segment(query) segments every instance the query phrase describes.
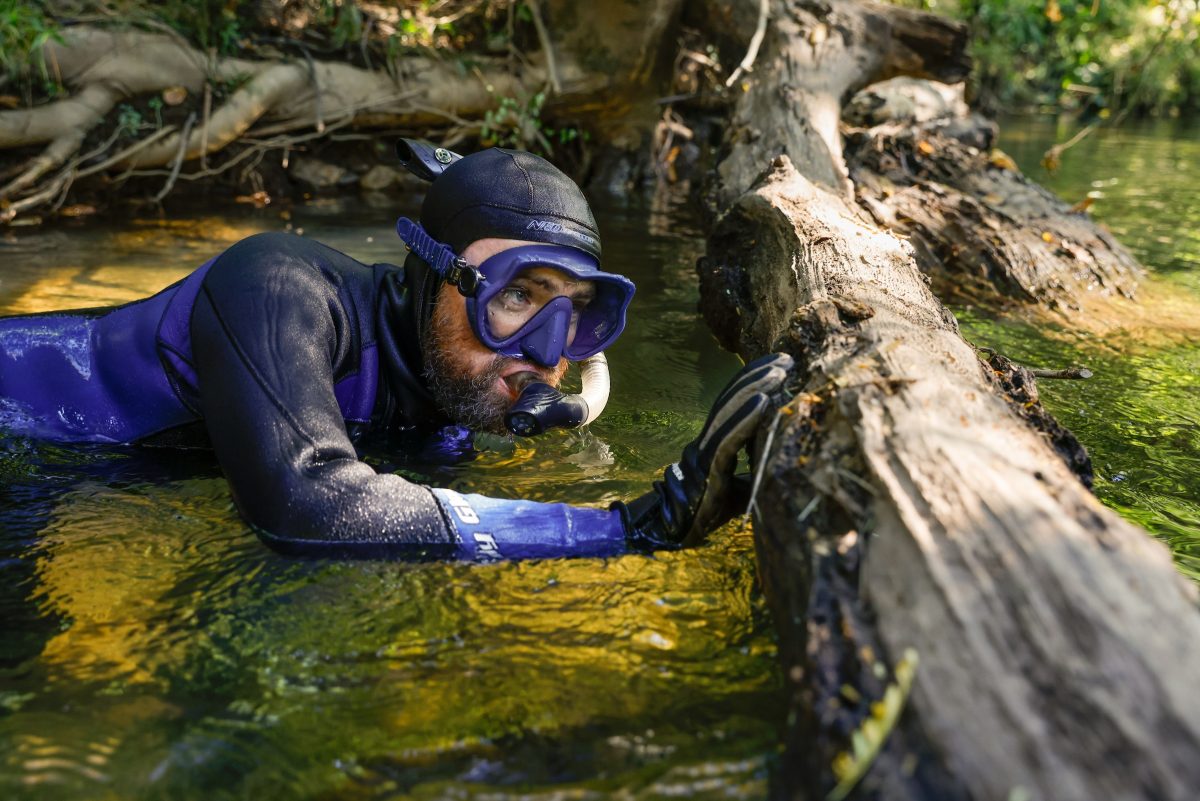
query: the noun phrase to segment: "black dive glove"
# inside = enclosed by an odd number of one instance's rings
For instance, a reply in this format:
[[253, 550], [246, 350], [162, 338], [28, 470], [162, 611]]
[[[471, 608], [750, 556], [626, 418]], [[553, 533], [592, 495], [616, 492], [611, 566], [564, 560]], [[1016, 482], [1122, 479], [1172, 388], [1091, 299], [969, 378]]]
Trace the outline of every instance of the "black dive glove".
[[726, 387], [716, 401], [698, 438], [687, 445], [679, 462], [666, 467], [663, 480], [655, 482], [653, 491], [627, 504], [617, 503], [612, 506], [620, 511], [628, 544], [639, 551], [678, 547], [696, 542], [712, 529], [732, 518], [737, 512], [734, 472], [738, 453], [753, 437], [769, 405], [769, 395], [780, 390], [794, 361], [787, 354], [770, 354], [747, 364]]

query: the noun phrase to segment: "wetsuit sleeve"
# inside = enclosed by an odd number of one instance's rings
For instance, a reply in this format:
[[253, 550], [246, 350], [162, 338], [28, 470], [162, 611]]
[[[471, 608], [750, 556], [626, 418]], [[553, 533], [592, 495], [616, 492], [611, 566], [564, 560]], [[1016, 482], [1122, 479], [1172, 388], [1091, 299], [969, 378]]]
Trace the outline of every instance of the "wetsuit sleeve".
[[249, 244], [235, 245], [211, 268], [194, 308], [190, 329], [202, 409], [216, 454], [230, 483], [237, 507], [266, 543], [285, 553], [335, 557], [423, 559], [490, 559], [612, 554], [624, 549], [624, 530], [617, 512], [555, 504], [498, 500], [426, 488], [394, 475], [379, 474], [357, 458], [333, 391], [334, 370], [352, 346], [351, 318], [341, 304], [335, 285], [302, 257], [277, 244], [269, 249], [248, 239]]

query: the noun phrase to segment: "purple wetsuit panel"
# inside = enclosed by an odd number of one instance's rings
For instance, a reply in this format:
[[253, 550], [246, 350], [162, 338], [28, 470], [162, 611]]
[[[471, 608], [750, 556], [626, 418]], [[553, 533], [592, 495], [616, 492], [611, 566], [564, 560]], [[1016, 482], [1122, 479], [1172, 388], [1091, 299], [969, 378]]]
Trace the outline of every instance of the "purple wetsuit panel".
[[156, 345], [156, 331], [179, 284], [145, 300], [128, 304], [103, 313], [52, 313], [0, 319], [0, 427], [33, 436], [63, 441], [130, 442], [196, 419], [196, 415], [182, 404], [163, 369]]
[[[101, 312], [50, 313], [0, 319], [0, 428], [36, 437], [56, 440], [130, 443], [199, 419], [199, 389], [192, 351], [190, 328], [193, 307], [214, 259], [210, 260], [182, 281], [145, 300]], [[371, 420], [378, 388], [379, 357], [373, 340], [361, 348], [357, 372], [338, 381], [334, 389], [339, 408], [347, 421], [366, 424]]]
[[215, 260], [211, 259], [182, 281], [173, 291], [158, 325], [155, 337], [161, 358], [182, 398], [191, 400], [198, 396], [198, 383], [191, 351], [190, 323], [193, 309], [204, 279]]
[[369, 423], [374, 409], [378, 384], [378, 355], [376, 346], [373, 342], [361, 348], [358, 372], [337, 382], [334, 387], [335, 397], [344, 418], [348, 422]]

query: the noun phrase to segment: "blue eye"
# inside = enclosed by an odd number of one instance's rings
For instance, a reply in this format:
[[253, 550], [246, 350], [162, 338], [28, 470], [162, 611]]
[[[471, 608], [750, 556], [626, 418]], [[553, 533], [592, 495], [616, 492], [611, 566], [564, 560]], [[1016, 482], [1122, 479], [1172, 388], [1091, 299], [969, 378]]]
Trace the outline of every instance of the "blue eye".
[[514, 286], [510, 286], [501, 291], [500, 296], [503, 302], [507, 305], [517, 306], [528, 302], [529, 296], [525, 290]]

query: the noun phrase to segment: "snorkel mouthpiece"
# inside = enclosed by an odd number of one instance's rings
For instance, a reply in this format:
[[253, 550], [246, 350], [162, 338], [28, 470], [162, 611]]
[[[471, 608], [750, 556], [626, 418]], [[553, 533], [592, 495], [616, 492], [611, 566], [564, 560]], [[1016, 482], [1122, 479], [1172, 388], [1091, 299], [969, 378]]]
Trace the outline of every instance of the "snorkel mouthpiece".
[[567, 395], [545, 383], [535, 382], [527, 385], [505, 417], [506, 426], [514, 435], [526, 437], [537, 435], [552, 427], [575, 428], [581, 426], [588, 414], [587, 403], [578, 395]]
[[589, 424], [597, 418], [606, 406], [611, 387], [607, 361], [603, 353], [598, 353], [580, 362], [582, 389], [579, 395], [568, 395], [540, 381], [528, 381], [505, 417], [506, 426], [511, 433], [525, 437], [538, 435], [553, 427], [574, 428]]

